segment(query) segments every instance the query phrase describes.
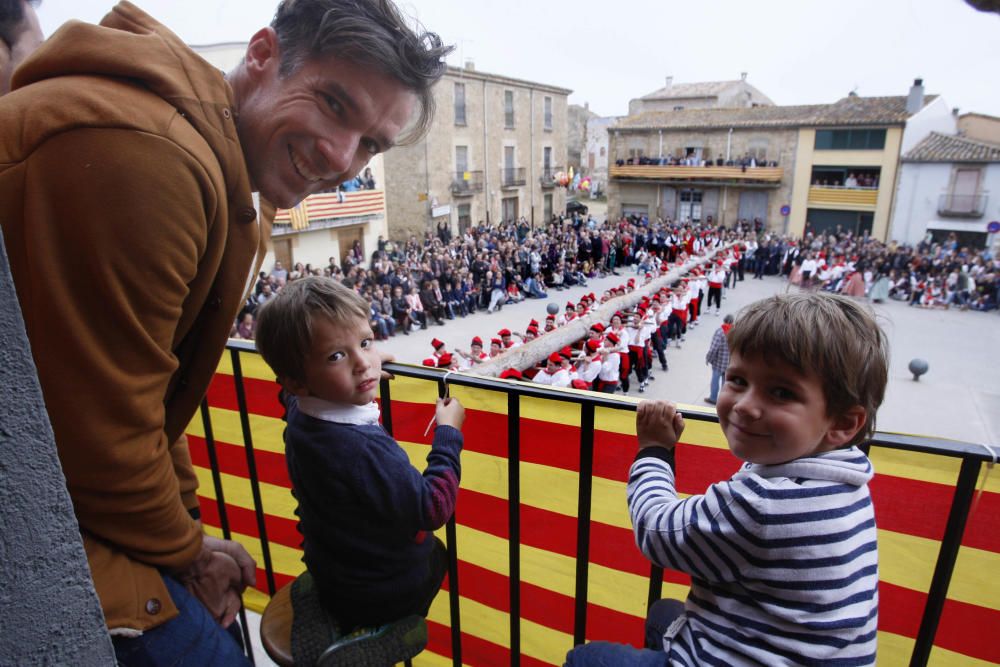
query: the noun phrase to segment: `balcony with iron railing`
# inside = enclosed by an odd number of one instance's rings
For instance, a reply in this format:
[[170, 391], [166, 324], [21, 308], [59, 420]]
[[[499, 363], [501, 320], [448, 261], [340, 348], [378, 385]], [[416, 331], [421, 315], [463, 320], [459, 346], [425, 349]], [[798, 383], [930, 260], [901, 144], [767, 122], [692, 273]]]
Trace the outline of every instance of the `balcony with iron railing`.
[[782, 167], [719, 166], [713, 165], [698, 166], [676, 165], [610, 165], [609, 178], [621, 181], [632, 181], [666, 183], [727, 185], [755, 185], [765, 187], [779, 187], [783, 179], [784, 171]]
[[[431, 438], [427, 430], [437, 396], [448, 393], [466, 406], [462, 480], [455, 514], [442, 531], [449, 557], [447, 582], [430, 609], [428, 648], [413, 661], [417, 665], [559, 665], [570, 647], [595, 638], [641, 645], [646, 605], [661, 597], [684, 598], [689, 580], [682, 573], [651, 566], [636, 549], [624, 500], [627, 471], [636, 450], [633, 399], [393, 364], [387, 367], [396, 378], [380, 383], [382, 422], [418, 468], [423, 468]], [[1000, 662], [1000, 648], [994, 640], [1000, 633], [1000, 493], [995, 482], [976, 494], [976, 483], [990, 450], [980, 445], [879, 432], [866, 447], [877, 473], [870, 484], [879, 531], [880, 573], [879, 664], [983, 664]], [[208, 532], [240, 540], [259, 563], [258, 586], [244, 597], [247, 607], [260, 612], [274, 592], [302, 572], [300, 543], [283, 453], [281, 413], [272, 374], [247, 341], [231, 341], [201, 409], [188, 431], [191, 452], [201, 483], [202, 518]], [[679, 493], [701, 493], [709, 482], [729, 477], [740, 465], [727, 451], [714, 411], [682, 406], [688, 423], [674, 461]]]
[[938, 205], [938, 215], [945, 217], [968, 218], [979, 218], [984, 216], [988, 197], [986, 194], [974, 194], [976, 195], [944, 193], [939, 196]]
[[808, 198], [808, 206], [847, 210], [874, 211], [877, 204], [879, 189], [875, 187], [814, 186], [809, 187]]
[[483, 171], [460, 171], [454, 173], [451, 188], [452, 195], [457, 197], [470, 196], [483, 191], [484, 185]]
[[501, 188], [512, 188], [526, 185], [525, 168], [507, 167], [502, 169], [501, 174]]
[[540, 186], [543, 188], [552, 188], [558, 185], [557, 179], [557, 175], [561, 173], [563, 169], [561, 166], [557, 166], [553, 167], [549, 166], [550, 167], [543, 167], [541, 175], [539, 176]]

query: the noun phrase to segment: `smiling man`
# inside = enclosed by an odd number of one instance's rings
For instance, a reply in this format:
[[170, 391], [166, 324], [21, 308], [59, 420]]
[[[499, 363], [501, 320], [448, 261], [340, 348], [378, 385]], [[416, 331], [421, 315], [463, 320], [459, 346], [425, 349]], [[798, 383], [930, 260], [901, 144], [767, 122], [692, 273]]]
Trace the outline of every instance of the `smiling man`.
[[432, 116], [431, 87], [444, 72], [447, 51], [436, 34], [413, 32], [389, 0], [287, 0], [278, 7], [273, 23], [251, 37], [244, 60], [227, 75], [208, 65], [170, 31], [127, 1], [115, 6], [99, 26], [68, 22], [16, 69], [11, 93], [0, 99], [0, 221], [27, 330], [94, 580], [121, 664], [244, 664], [237, 646], [220, 628], [232, 624], [243, 588], [254, 580], [255, 563], [238, 544], [203, 536], [198, 517], [197, 484], [183, 432], [204, 395], [234, 319], [265, 252], [270, 230], [267, 202], [285, 208], [355, 176], [374, 154], [421, 135]]

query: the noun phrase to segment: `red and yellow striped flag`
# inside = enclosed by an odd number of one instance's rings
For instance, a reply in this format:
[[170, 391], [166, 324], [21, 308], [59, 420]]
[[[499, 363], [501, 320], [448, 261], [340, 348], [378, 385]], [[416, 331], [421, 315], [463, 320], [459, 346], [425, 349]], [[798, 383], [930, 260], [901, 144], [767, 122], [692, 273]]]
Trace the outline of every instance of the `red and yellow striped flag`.
[[[560, 665], [573, 643], [581, 407], [574, 403], [522, 397], [520, 401], [520, 648], [522, 665]], [[510, 665], [510, 633], [507, 397], [503, 392], [452, 386], [450, 392], [466, 406], [462, 481], [456, 511], [462, 662], [469, 665]], [[877, 473], [871, 484], [879, 530], [880, 569], [879, 663], [887, 665], [906, 664], [912, 651], [958, 474], [959, 459], [873, 447], [871, 456]], [[597, 407], [595, 417], [586, 637], [641, 645], [650, 566], [634, 544], [625, 497], [626, 474], [636, 451], [632, 411]], [[1000, 581], [1000, 480], [992, 478], [968, 523], [929, 664], [970, 665], [1000, 664]], [[281, 411], [272, 374], [257, 354], [241, 354], [256, 461], [276, 586], [286, 585], [304, 569], [283, 450]], [[234, 534], [262, 564], [231, 366], [226, 354], [207, 393], [230, 525]], [[738, 468], [716, 423], [690, 420], [677, 453], [678, 491], [697, 495], [713, 482], [727, 478]], [[393, 435], [420, 470], [424, 467], [431, 436], [424, 434], [438, 392], [436, 382], [399, 377], [391, 383]], [[442, 591], [431, 607], [429, 648], [414, 660], [415, 665], [448, 665], [452, 656], [448, 594]], [[200, 482], [203, 522], [217, 535], [221, 531], [200, 416], [187, 430]], [[662, 596], [684, 599], [688, 584], [686, 575], [666, 570]], [[247, 591], [246, 605], [260, 612], [267, 603], [263, 570], [257, 576], [259, 591]]]

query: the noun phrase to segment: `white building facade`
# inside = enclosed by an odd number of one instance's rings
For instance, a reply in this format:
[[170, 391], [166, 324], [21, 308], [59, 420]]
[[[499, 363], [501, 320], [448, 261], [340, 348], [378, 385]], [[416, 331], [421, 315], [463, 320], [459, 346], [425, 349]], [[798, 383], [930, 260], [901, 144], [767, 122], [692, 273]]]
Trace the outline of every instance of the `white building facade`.
[[942, 240], [954, 232], [962, 245], [978, 248], [995, 243], [998, 235], [988, 233], [989, 223], [1000, 221], [1000, 145], [933, 132], [903, 155], [889, 237], [901, 243], [916, 244], [929, 233], [934, 240]]

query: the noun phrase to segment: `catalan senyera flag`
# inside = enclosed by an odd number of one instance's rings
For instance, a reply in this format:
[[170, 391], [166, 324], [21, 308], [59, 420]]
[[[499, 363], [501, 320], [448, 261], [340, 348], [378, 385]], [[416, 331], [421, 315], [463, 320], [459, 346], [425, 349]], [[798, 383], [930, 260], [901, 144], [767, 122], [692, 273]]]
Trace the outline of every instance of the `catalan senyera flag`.
[[361, 190], [343, 193], [324, 193], [311, 195], [294, 208], [276, 210], [274, 225], [290, 225], [295, 230], [308, 229], [311, 222], [341, 218], [348, 218], [366, 215], [385, 214], [385, 195], [383, 190]]
[[[522, 665], [560, 665], [573, 644], [581, 406], [559, 400], [520, 398], [520, 655]], [[456, 509], [458, 573], [462, 662], [470, 666], [511, 664], [509, 565], [507, 396], [504, 392], [452, 385], [450, 391], [466, 408], [461, 488]], [[871, 486], [879, 529], [880, 577], [879, 665], [907, 664], [913, 647], [956, 484], [960, 460], [948, 457], [874, 447], [870, 453], [877, 472]], [[635, 453], [634, 414], [622, 398], [623, 409], [596, 408], [595, 417], [586, 638], [641, 645], [651, 566], [634, 545], [625, 497], [627, 471]], [[952, 666], [1000, 664], [1000, 487], [999, 472], [988, 481], [968, 523], [929, 663]], [[272, 373], [256, 353], [240, 353], [258, 476], [276, 587], [287, 585], [304, 569], [283, 450], [281, 410]], [[262, 569], [263, 555], [254, 511], [230, 357], [225, 354], [207, 394], [228, 519], [234, 538], [243, 543]], [[676, 454], [678, 490], [683, 494], [700, 494], [709, 484], [729, 477], [740, 465], [730, 453], [717, 423], [690, 419]], [[437, 395], [436, 382], [400, 377], [391, 382], [392, 433], [419, 469], [423, 469], [432, 434], [424, 435]], [[207, 532], [222, 535], [200, 415], [188, 427], [191, 454], [199, 477], [202, 515]], [[414, 665], [447, 665], [453, 661], [447, 579], [429, 614], [430, 643]], [[683, 599], [689, 586], [686, 575], [666, 570], [662, 596]], [[259, 568], [256, 588], [245, 595], [246, 607], [262, 612], [268, 600], [265, 573]]]

